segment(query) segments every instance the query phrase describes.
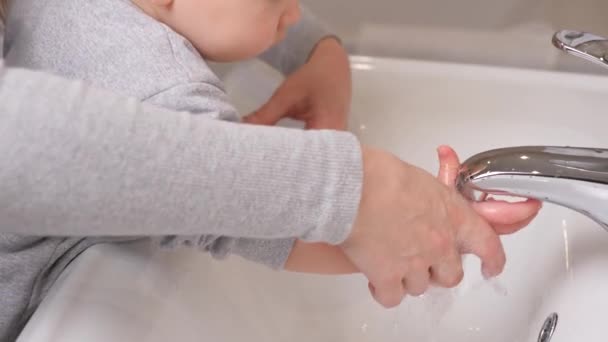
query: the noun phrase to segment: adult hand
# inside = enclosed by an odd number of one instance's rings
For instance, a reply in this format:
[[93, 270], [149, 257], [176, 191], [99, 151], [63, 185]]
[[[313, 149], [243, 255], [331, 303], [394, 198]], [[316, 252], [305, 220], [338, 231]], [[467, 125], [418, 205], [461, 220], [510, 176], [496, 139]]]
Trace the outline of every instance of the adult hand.
[[283, 118], [289, 118], [304, 121], [307, 129], [333, 129], [342, 130], [346, 129], [351, 99], [351, 77], [348, 56], [339, 42], [332, 38], [326, 38], [318, 43], [308, 62], [292, 74], [288, 76], [267, 103], [255, 112], [245, 117], [244, 122], [254, 124], [273, 125]]
[[470, 204], [455, 190], [454, 183], [459, 165], [457, 157], [451, 149], [440, 148], [439, 153], [441, 164], [440, 181], [424, 171], [401, 161], [388, 153], [363, 147], [364, 177], [362, 196], [359, 211], [351, 235], [341, 246], [344, 252], [357, 268], [367, 276], [372, 294], [379, 303], [387, 307], [398, 305], [406, 294], [415, 295], [423, 294], [431, 283], [446, 287], [456, 286], [461, 280], [463, 273], [460, 254], [469, 253], [477, 255], [482, 261], [482, 272], [487, 277], [498, 275], [504, 267], [505, 255], [497, 233], [510, 233], [524, 226], [534, 217], [540, 206], [537, 200], [514, 204], [496, 201]]
[[465, 199], [453, 189], [439, 181], [429, 173], [406, 163], [386, 152], [363, 147], [363, 164], [364, 174], [362, 194], [358, 214], [351, 234], [341, 246], [344, 252], [358, 269], [368, 277], [372, 294], [379, 303], [387, 307], [398, 305], [406, 294], [419, 295], [426, 291], [430, 283], [448, 287], [457, 285], [463, 277], [461, 253], [473, 253], [482, 259], [482, 273], [488, 277], [498, 275], [504, 267], [505, 255], [497, 234], [487, 222], [477, 214]]

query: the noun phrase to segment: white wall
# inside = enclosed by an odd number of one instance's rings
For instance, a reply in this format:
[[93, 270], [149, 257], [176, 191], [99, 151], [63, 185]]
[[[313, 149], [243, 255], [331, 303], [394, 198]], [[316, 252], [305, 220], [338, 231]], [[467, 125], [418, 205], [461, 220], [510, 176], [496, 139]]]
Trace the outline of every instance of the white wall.
[[564, 55], [553, 47], [550, 42], [553, 31], [565, 28], [590, 31], [600, 35], [608, 36], [608, 1], [604, 0], [301, 0], [310, 8], [341, 35], [352, 53], [368, 55], [415, 58], [550, 69], [603, 72], [596, 67]]

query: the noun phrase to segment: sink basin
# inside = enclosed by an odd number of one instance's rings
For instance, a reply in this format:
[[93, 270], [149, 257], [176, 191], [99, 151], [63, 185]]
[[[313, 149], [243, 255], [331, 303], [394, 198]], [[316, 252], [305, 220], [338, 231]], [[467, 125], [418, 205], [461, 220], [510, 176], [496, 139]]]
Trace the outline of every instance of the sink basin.
[[[606, 339], [605, 317], [608, 306], [608, 295], [605, 290], [608, 283], [608, 274], [602, 271], [608, 267], [608, 254], [605, 238], [595, 232], [584, 230], [575, 234], [571, 229], [578, 229], [583, 223], [576, 224], [574, 220], [562, 222], [563, 237], [562, 262], [555, 260], [555, 265], [548, 265], [545, 289], [541, 293], [539, 305], [534, 308], [534, 312], [530, 319], [532, 326], [540, 327], [547, 318], [549, 313], [554, 312], [560, 316], [551, 342], [582, 341], [602, 341]], [[539, 331], [529, 331], [529, 341], [535, 341], [531, 338]], [[593, 225], [587, 223], [586, 228]], [[570, 228], [569, 225], [578, 225]]]
[[[552, 341], [604, 341], [603, 318], [608, 312], [608, 274], [608, 234], [587, 217], [564, 208], [547, 204], [529, 229], [503, 238], [508, 258], [506, 270], [498, 279], [484, 281], [480, 275], [478, 259], [465, 256], [465, 279], [455, 290], [432, 289], [423, 297], [406, 299], [400, 307], [385, 310], [369, 297], [366, 279], [360, 275], [329, 277], [275, 272], [234, 257], [224, 261], [213, 261], [208, 255], [191, 250], [161, 251], [143, 243], [128, 245], [99, 245], [83, 253], [55, 285], [22, 334], [20, 342], [123, 341], [286, 341], [362, 341], [496, 342], [535, 341], [546, 317], [556, 311], [559, 319]], [[390, 150], [400, 157], [434, 173], [437, 167], [435, 148], [440, 144], [451, 144], [463, 158], [489, 149], [519, 145], [561, 145], [606, 147], [608, 77], [406, 60], [382, 59], [356, 56], [352, 58], [354, 95], [350, 128], [363, 142]], [[242, 112], [247, 113], [269, 97], [279, 77], [257, 62], [233, 67], [224, 76], [228, 90]], [[246, 72], [254, 75], [246, 80], [242, 77]], [[299, 125], [286, 120], [285, 125]]]

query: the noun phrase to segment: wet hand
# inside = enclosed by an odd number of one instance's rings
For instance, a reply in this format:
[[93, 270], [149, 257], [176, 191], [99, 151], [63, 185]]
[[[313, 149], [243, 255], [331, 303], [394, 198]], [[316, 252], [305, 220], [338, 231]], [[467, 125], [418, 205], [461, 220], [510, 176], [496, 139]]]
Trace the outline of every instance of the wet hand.
[[347, 257], [368, 278], [372, 294], [379, 303], [386, 307], [398, 305], [405, 295], [419, 295], [425, 292], [430, 284], [447, 287], [457, 286], [463, 276], [461, 253], [473, 253], [482, 260], [483, 275], [490, 277], [501, 273], [505, 263], [505, 257], [502, 245], [495, 231], [454, 188], [444, 184], [431, 174], [412, 165], [403, 162], [387, 152], [363, 147], [363, 162], [364, 174], [362, 194], [358, 213], [351, 234], [341, 246]]

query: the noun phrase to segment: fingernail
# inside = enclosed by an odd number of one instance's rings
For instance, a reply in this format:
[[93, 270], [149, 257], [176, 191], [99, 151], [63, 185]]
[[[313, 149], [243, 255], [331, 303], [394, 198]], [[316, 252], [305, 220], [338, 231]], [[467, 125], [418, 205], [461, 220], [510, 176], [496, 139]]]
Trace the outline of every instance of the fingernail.
[[483, 277], [485, 280], [489, 280], [493, 278], [495, 277], [489, 274], [488, 273], [487, 271], [483, 271], [482, 273]]
[[482, 267], [482, 273], [483, 277], [487, 280], [494, 278], [497, 275], [495, 274], [487, 268], [489, 267]]

